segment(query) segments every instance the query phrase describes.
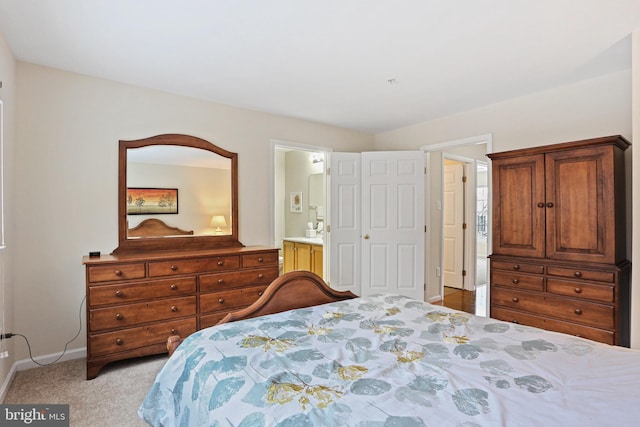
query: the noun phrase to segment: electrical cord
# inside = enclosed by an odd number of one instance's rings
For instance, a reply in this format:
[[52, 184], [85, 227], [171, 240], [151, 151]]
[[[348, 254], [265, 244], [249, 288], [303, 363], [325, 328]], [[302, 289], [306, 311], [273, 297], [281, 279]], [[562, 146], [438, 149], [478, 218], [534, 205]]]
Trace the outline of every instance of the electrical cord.
[[18, 336], [22, 337], [25, 341], [28, 347], [29, 357], [31, 361], [40, 366], [47, 366], [53, 364], [57, 362], [66, 354], [68, 345], [72, 342], [79, 336], [82, 329], [82, 307], [85, 301], [86, 295], [82, 300], [80, 305], [79, 314], [79, 329], [75, 336], [65, 344], [64, 349], [61, 355], [53, 361], [49, 363], [41, 363], [37, 361], [33, 358], [30, 344], [26, 336], [22, 334], [18, 333], [8, 333], [0, 335], [0, 340], [14, 336]]

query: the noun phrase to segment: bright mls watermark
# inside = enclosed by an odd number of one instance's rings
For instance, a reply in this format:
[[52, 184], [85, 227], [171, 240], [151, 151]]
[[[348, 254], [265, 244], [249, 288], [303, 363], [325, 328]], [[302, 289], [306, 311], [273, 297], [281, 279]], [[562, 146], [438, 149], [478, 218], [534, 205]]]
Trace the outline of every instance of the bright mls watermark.
[[0, 404], [0, 427], [21, 426], [56, 427], [69, 427], [69, 404], [53, 404], [49, 405], [45, 404]]

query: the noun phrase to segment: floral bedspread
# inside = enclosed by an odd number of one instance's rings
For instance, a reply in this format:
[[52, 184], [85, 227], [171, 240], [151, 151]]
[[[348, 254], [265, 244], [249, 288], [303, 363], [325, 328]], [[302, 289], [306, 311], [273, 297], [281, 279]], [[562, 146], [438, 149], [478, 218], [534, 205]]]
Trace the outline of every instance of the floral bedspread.
[[286, 312], [203, 329], [186, 339], [162, 369], [138, 411], [140, 417], [152, 426], [223, 426], [246, 427], [279, 426], [347, 426], [370, 427], [395, 426], [617, 426], [636, 425], [640, 419], [640, 352], [606, 345], [579, 338], [476, 316], [396, 295], [383, 294]]

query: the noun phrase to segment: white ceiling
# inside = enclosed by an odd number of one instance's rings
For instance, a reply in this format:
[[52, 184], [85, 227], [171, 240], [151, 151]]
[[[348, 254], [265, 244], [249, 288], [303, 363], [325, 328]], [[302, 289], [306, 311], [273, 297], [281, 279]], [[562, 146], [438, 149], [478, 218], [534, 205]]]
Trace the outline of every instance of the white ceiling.
[[172, 0], [0, 0], [0, 30], [17, 60], [24, 61], [245, 108], [295, 117], [368, 132], [380, 132], [437, 118], [541, 90], [630, 68], [630, 32], [640, 29], [640, 0]]

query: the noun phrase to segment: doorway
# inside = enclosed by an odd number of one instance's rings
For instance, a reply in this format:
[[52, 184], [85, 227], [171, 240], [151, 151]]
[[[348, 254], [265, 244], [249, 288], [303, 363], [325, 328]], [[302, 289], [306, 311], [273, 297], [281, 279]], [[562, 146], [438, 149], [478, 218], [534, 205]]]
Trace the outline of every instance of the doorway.
[[271, 232], [274, 247], [280, 248], [280, 273], [295, 269], [304, 269], [313, 271], [322, 277], [326, 277], [326, 257], [324, 233], [327, 203], [326, 182], [326, 158], [331, 149], [325, 147], [304, 145], [291, 142], [271, 140], [272, 191], [271, 198], [273, 205], [271, 211]]
[[427, 208], [427, 252], [425, 273], [428, 301], [475, 314], [486, 316], [488, 305], [487, 279], [488, 275], [487, 255], [490, 230], [489, 167], [486, 161], [486, 153], [491, 151], [491, 134], [422, 147], [426, 154], [428, 183], [426, 192]]

